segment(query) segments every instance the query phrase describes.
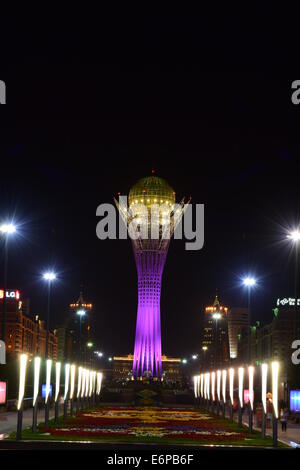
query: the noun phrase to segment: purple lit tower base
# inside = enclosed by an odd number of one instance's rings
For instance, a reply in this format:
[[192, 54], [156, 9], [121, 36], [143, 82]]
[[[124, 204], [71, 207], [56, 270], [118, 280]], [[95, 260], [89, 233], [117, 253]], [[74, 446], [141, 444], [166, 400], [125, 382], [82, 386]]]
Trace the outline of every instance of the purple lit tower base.
[[160, 378], [162, 374], [161, 349], [161, 331], [160, 308], [160, 300], [162, 273], [164, 268], [167, 252], [167, 248], [161, 252], [151, 251], [135, 252], [135, 256], [138, 275], [138, 304], [134, 352], [133, 369], [133, 375], [136, 377], [143, 376], [143, 372], [151, 372], [151, 375]]

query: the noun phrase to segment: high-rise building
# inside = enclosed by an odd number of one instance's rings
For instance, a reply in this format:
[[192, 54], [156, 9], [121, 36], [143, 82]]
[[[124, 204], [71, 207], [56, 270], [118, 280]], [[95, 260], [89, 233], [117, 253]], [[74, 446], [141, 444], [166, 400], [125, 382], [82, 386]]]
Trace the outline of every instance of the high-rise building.
[[218, 298], [218, 295], [216, 295], [213, 305], [205, 307], [203, 319], [202, 332], [202, 339], [201, 343], [202, 347], [202, 363], [204, 367], [217, 367], [221, 366], [229, 360], [229, 349], [228, 326], [228, 307], [221, 305]]
[[125, 222], [132, 240], [138, 276], [138, 303], [133, 363], [133, 375], [141, 378], [144, 374], [162, 378], [162, 357], [161, 334], [160, 302], [162, 275], [166, 259], [171, 237], [177, 224], [180, 220], [184, 209], [183, 203], [175, 208], [175, 193], [171, 186], [163, 179], [152, 175], [141, 179], [132, 187], [129, 193], [129, 207], [121, 199], [116, 203], [122, 217]]
[[238, 352], [238, 341], [241, 336], [247, 335], [248, 327], [248, 308], [243, 308], [237, 307], [235, 308], [230, 308], [228, 311], [228, 331], [229, 339], [230, 359], [234, 359], [237, 358]]
[[[46, 344], [46, 335], [45, 322], [39, 318], [39, 315], [33, 315], [29, 313], [29, 299], [22, 299], [19, 290], [6, 290], [6, 306], [5, 329], [5, 339], [6, 353], [8, 358], [15, 354], [26, 353], [31, 357], [38, 355], [45, 358]], [[57, 339], [52, 331], [49, 331], [49, 357], [56, 361], [57, 358]], [[4, 290], [0, 288], [0, 329], [1, 331], [2, 309]]]
[[91, 343], [91, 314], [93, 306], [90, 302], [86, 302], [83, 298], [83, 293], [81, 290], [78, 300], [69, 305], [69, 313], [63, 323], [56, 328], [55, 333], [58, 339], [58, 356], [61, 361], [66, 360], [76, 360], [81, 363], [90, 362], [90, 357], [91, 351], [87, 345]]

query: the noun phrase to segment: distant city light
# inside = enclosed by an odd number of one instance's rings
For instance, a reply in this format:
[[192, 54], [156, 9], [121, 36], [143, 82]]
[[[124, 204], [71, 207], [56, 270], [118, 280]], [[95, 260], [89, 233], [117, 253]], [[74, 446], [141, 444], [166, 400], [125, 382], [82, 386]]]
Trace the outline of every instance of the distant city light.
[[92, 346], [93, 348], [93, 342], [88, 342], [87, 345], [87, 347], [91, 348]]
[[7, 234], [11, 234], [15, 232], [16, 230], [16, 226], [14, 224], [10, 223], [11, 224], [2, 224], [0, 227], [0, 231], [3, 233]]
[[83, 316], [87, 313], [86, 312], [84, 309], [81, 309], [77, 310], [76, 314], [82, 317]]
[[256, 280], [254, 278], [250, 277], [246, 277], [243, 281], [244, 285], [248, 287], [251, 287], [255, 285], [256, 284]]
[[45, 274], [44, 272], [43, 278], [48, 281], [51, 281], [56, 279], [56, 277], [55, 273], [51, 272], [46, 272]]
[[291, 234], [287, 235], [287, 238], [293, 240], [291, 241], [298, 242], [300, 239], [300, 232], [299, 230], [295, 230], [291, 232], [289, 233]]
[[112, 357], [110, 357], [107, 359], [111, 362], [112, 361]]
[[99, 351], [95, 351], [94, 354], [95, 354], [99, 357], [103, 357], [103, 353]]
[[192, 355], [192, 359], [195, 360], [198, 358], [198, 355], [194, 355], [196, 354]]
[[217, 320], [221, 319], [221, 314], [219, 313], [215, 313], [212, 315], [213, 319]]
[[187, 359], [183, 358], [185, 359], [182, 359], [182, 363], [185, 364], [187, 363]]
[[205, 351], [209, 348], [207, 346], [203, 346], [202, 349], [204, 351]]

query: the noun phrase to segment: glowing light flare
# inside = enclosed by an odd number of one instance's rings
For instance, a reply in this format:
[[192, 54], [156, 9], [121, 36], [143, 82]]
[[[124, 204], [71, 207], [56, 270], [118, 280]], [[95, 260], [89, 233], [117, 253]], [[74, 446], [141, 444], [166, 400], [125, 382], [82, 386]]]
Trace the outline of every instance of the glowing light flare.
[[233, 399], [234, 381], [234, 370], [235, 369], [231, 368], [229, 370], [229, 392], [231, 404], [233, 405]]
[[70, 372], [70, 399], [73, 399], [74, 392], [75, 386], [75, 382], [76, 366], [73, 364], [72, 363], [70, 370], [71, 374]]
[[253, 410], [254, 396], [254, 368], [253, 366], [249, 366], [248, 368], [249, 384], [249, 402], [252, 410]]
[[61, 368], [61, 364], [60, 362], [56, 362], [56, 378], [55, 395], [55, 403], [57, 400], [59, 395], [60, 387], [60, 382]]
[[219, 370], [217, 370], [217, 396], [219, 402], [221, 398], [221, 371]]
[[215, 380], [216, 376], [215, 372], [212, 372], [211, 375], [211, 388], [212, 398], [214, 402], [215, 400]]
[[288, 233], [287, 238], [292, 240], [294, 242], [298, 242], [300, 239], [300, 232], [299, 230], [296, 230], [292, 231], [289, 235]]
[[279, 368], [279, 363], [277, 362], [272, 362], [272, 397], [273, 407], [274, 413], [276, 418], [278, 418], [278, 388]]
[[199, 398], [200, 392], [200, 375], [198, 375], [197, 378], [197, 392]]
[[43, 276], [44, 280], [51, 281], [55, 280], [56, 278], [56, 274], [53, 272], [45, 272]]
[[33, 406], [35, 406], [36, 400], [38, 396], [39, 389], [39, 385], [40, 369], [41, 361], [40, 357], [35, 357], [34, 362], [34, 381], [33, 400]]
[[80, 316], [80, 317], [85, 316], [86, 312], [84, 309], [81, 309], [77, 310], [76, 314]]
[[70, 373], [70, 364], [68, 363], [66, 364], [65, 365], [65, 381], [64, 398], [64, 402], [67, 398], [68, 393], [69, 389]]
[[268, 364], [265, 364], [265, 363], [261, 365], [262, 381], [262, 386], [261, 390], [262, 394], [262, 401], [264, 412], [266, 415], [267, 409], [266, 401], [267, 389], [267, 380], [268, 368]]
[[213, 319], [217, 320], [221, 319], [222, 315], [219, 313], [215, 313], [212, 315]]
[[244, 285], [248, 287], [251, 287], [255, 285], [256, 284], [256, 280], [254, 278], [250, 277], [246, 277], [243, 281]]
[[21, 354], [19, 359], [20, 363], [19, 376], [19, 393], [18, 400], [17, 409], [20, 410], [22, 406], [24, 396], [25, 386], [26, 371], [27, 363], [28, 358], [26, 354]]
[[226, 403], [226, 382], [227, 372], [228, 371], [224, 370], [222, 372], [222, 392], [223, 402]]
[[244, 369], [245, 368], [241, 367], [238, 369], [239, 385], [239, 397], [240, 407], [243, 407], [243, 395], [244, 383], [243, 385], [244, 379]]
[[81, 397], [80, 396], [81, 387], [82, 381], [82, 374], [83, 370], [81, 366], [78, 369], [78, 373], [77, 390], [77, 398]]
[[52, 361], [51, 359], [47, 359], [46, 364], [46, 382], [45, 399], [45, 403], [47, 403], [49, 396], [50, 392], [51, 376]]
[[11, 234], [15, 232], [16, 230], [16, 226], [14, 224], [10, 223], [8, 224], [2, 224], [0, 227], [0, 231], [5, 234]]

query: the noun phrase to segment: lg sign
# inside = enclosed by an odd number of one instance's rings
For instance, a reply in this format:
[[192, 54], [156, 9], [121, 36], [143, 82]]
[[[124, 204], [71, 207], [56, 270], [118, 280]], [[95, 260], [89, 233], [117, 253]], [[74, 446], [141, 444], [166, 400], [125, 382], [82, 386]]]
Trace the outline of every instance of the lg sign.
[[[11, 290], [7, 290], [6, 293], [6, 298], [19, 300], [20, 296], [20, 294], [18, 290], [15, 291]], [[0, 289], [0, 299], [3, 299], [4, 297], [4, 290], [2, 289]]]

